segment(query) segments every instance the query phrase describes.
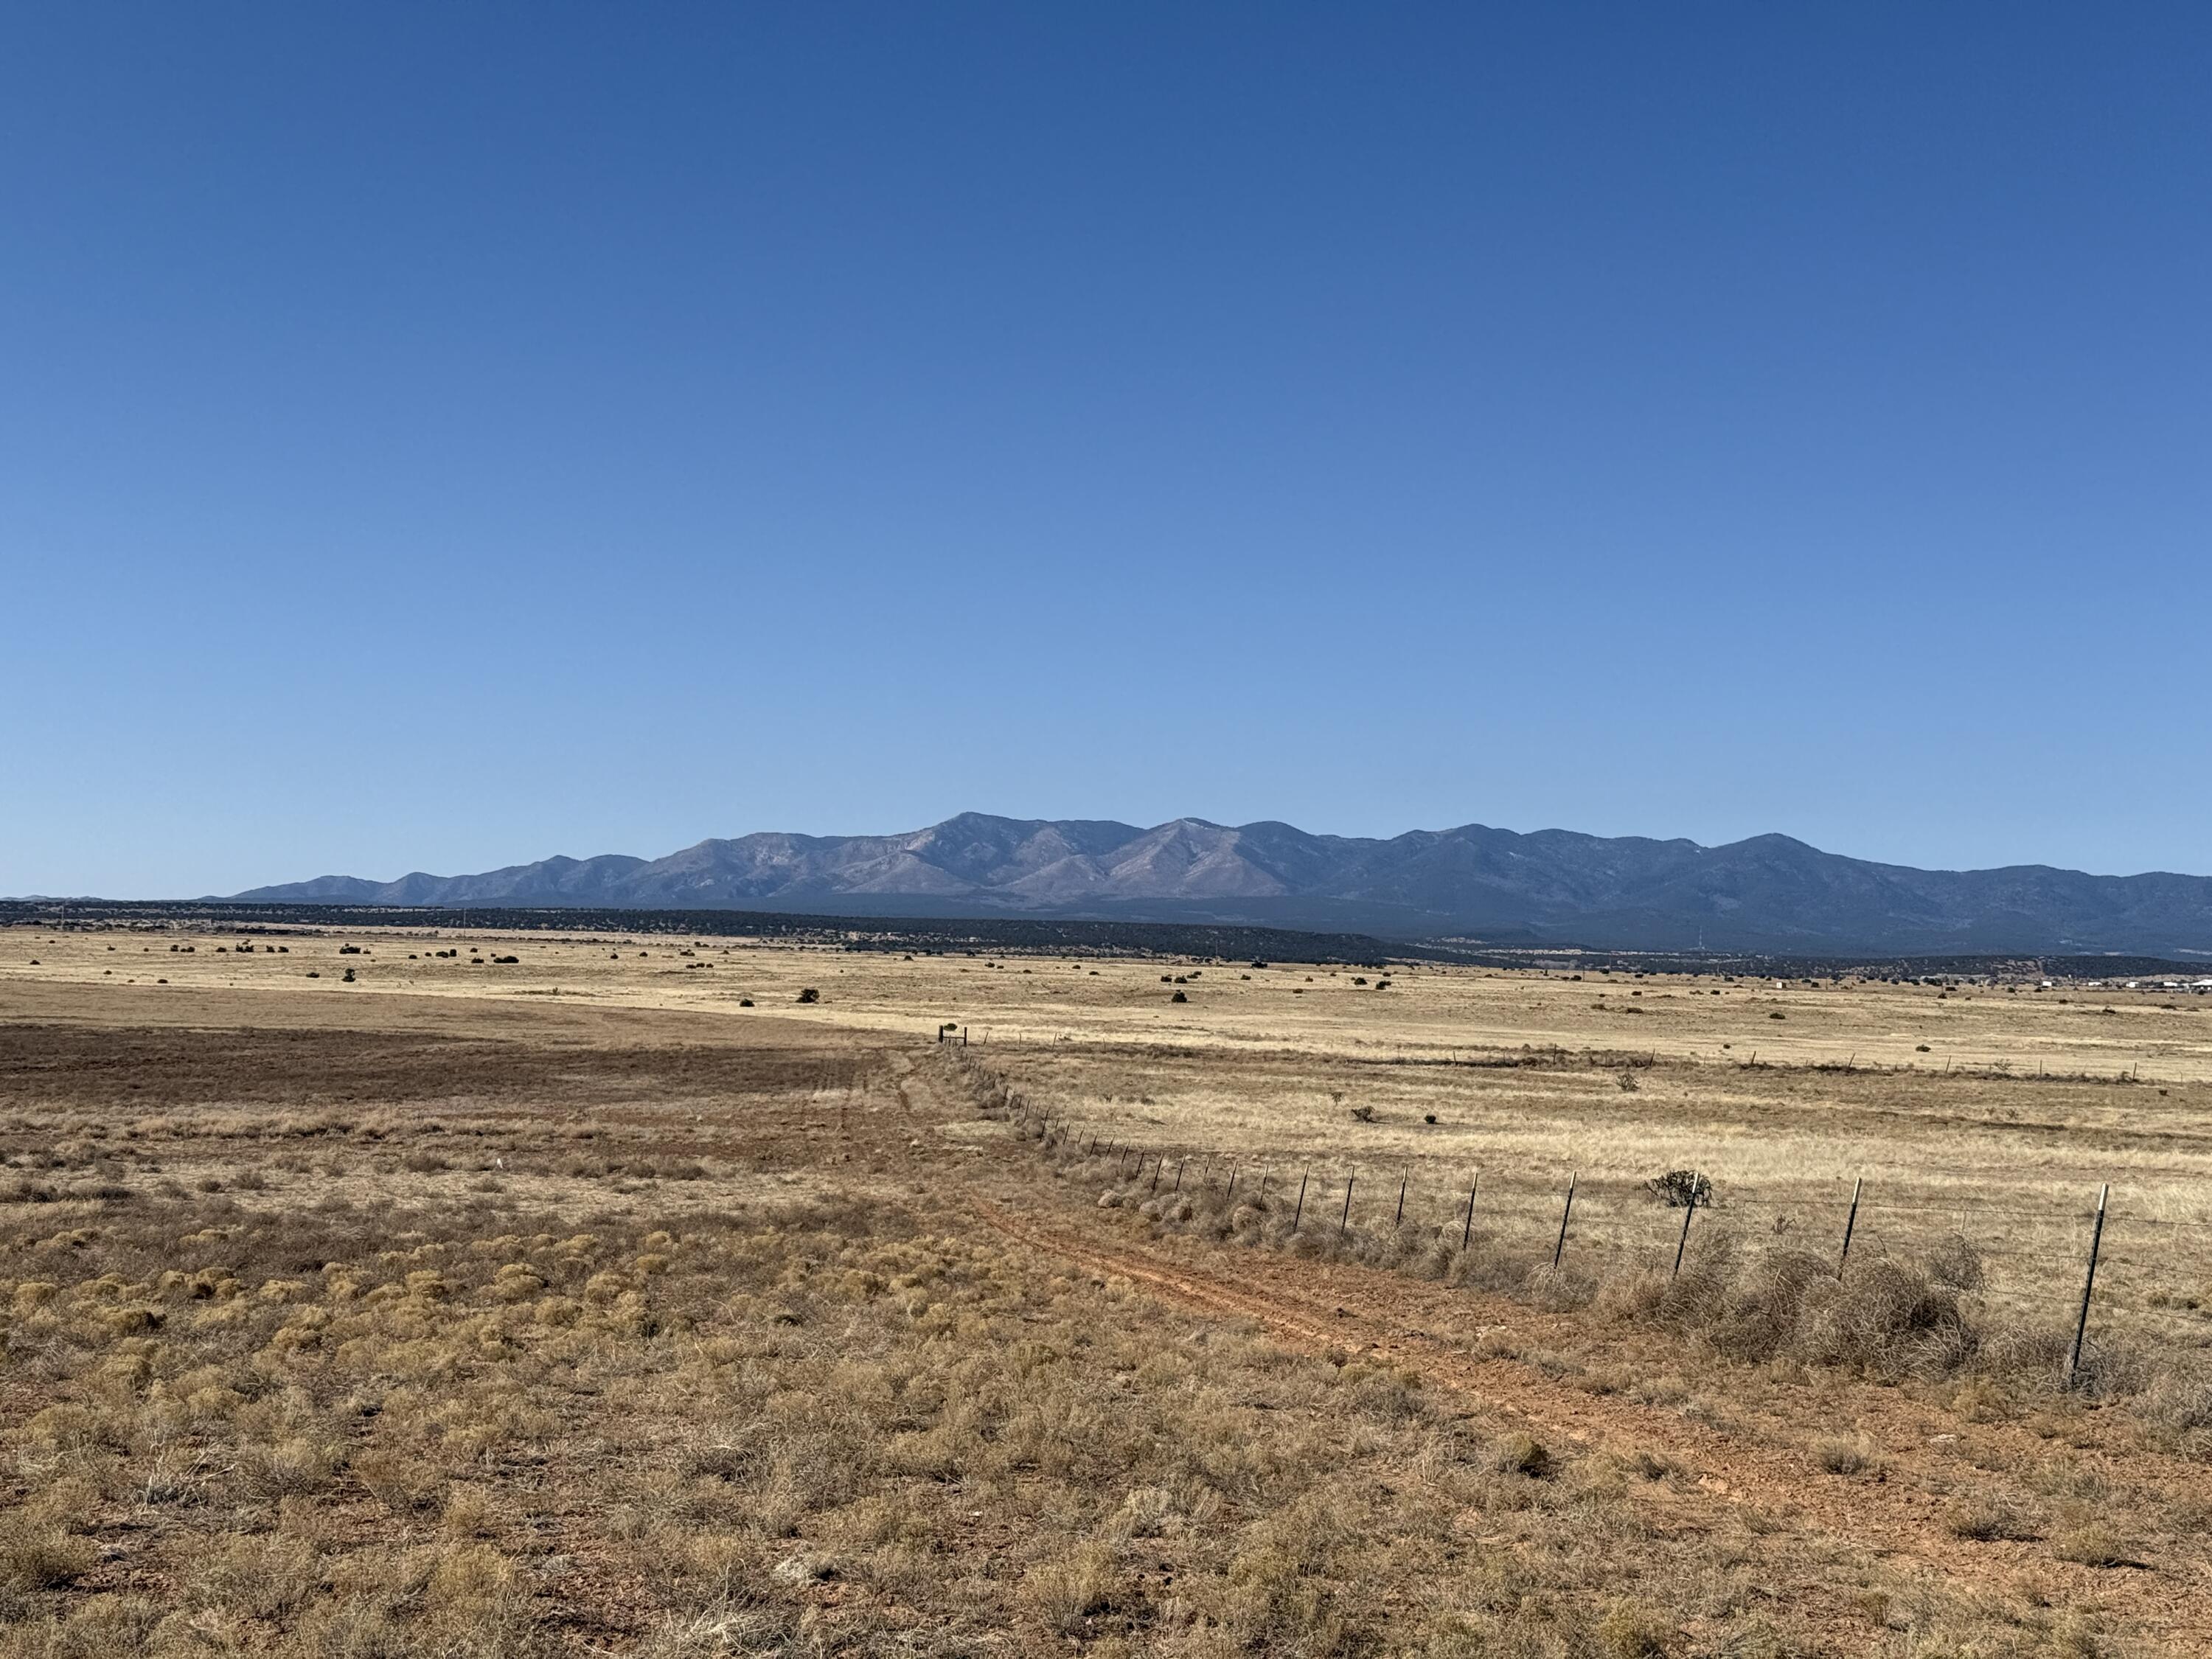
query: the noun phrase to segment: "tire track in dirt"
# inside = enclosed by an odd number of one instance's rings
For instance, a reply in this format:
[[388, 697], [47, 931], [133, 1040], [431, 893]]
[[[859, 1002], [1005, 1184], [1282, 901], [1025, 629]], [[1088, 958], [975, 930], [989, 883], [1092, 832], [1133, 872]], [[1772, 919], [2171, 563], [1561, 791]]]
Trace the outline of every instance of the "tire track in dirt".
[[[1588, 1450], [1657, 1455], [1696, 1475], [1690, 1498], [1717, 1517], [1735, 1505], [1818, 1547], [1856, 1549], [1893, 1573], [1964, 1599], [2000, 1583], [2019, 1604], [2098, 1610], [2167, 1651], [2212, 1654], [2212, 1568], [2203, 1553], [2114, 1571], [2058, 1560], [2044, 1542], [1966, 1540], [1944, 1524], [1954, 1492], [1991, 1486], [1991, 1469], [1965, 1456], [1959, 1419], [1881, 1387], [1853, 1385], [1849, 1412], [1809, 1425], [1821, 1434], [1857, 1425], [1879, 1442], [1892, 1475], [1878, 1480], [1834, 1474], [1819, 1467], [1805, 1448], [1693, 1419], [1680, 1412], [1565, 1383], [1517, 1358], [1480, 1356], [1449, 1333], [1502, 1332], [1517, 1346], [1571, 1345], [1585, 1333], [1581, 1316], [1545, 1313], [1497, 1296], [1437, 1285], [1374, 1267], [1253, 1251], [1238, 1255], [1233, 1273], [1103, 1234], [1097, 1216], [1086, 1210], [1046, 1218], [1032, 1208], [1030, 1192], [994, 1187], [1012, 1204], [970, 1189], [973, 1213], [1006, 1238], [1210, 1316], [1249, 1319], [1291, 1346], [1317, 1354], [1356, 1350], [1409, 1370], [1511, 1425]], [[2100, 1457], [2106, 1474], [2197, 1496], [2212, 1510], [2212, 1471], [2131, 1446]], [[2003, 1468], [2029, 1469], [2051, 1455], [2042, 1441], [2019, 1426], [1976, 1425], [1980, 1446], [2003, 1453]], [[1030, 1183], [1040, 1170], [1009, 1141], [997, 1172]], [[915, 1079], [933, 1112], [945, 1104], [928, 1067], [916, 1067]], [[1837, 1622], [1847, 1624], [1863, 1609], [1836, 1607]]]
[[[1409, 1370], [1534, 1435], [1625, 1456], [1652, 1452], [1696, 1474], [1696, 1493], [1710, 1504], [1741, 1505], [1810, 1540], [1860, 1549], [1888, 1568], [1961, 1596], [2002, 1581], [2025, 1602], [2100, 1608], [2172, 1651], [2212, 1652], [2212, 1585], [2201, 1562], [2173, 1562], [2115, 1571], [2060, 1561], [2036, 1543], [1965, 1540], [1943, 1524], [1948, 1498], [1918, 1479], [1950, 1462], [1904, 1439], [1883, 1440], [1900, 1477], [1876, 1480], [1828, 1474], [1800, 1449], [1729, 1433], [1674, 1412], [1560, 1383], [1519, 1360], [1484, 1357], [1425, 1328], [1442, 1322], [1535, 1335], [1556, 1318], [1474, 1292], [1450, 1291], [1371, 1268], [1255, 1254], [1238, 1261], [1236, 1277], [1015, 1211], [980, 1196], [972, 1206], [979, 1218], [1011, 1240], [1208, 1316], [1249, 1319], [1289, 1345], [1312, 1352], [1357, 1350]], [[1867, 1417], [1884, 1417], [1892, 1434], [1928, 1439], [1931, 1416], [1869, 1403]], [[2187, 1484], [2205, 1485], [2203, 1470], [2164, 1459]], [[2047, 1454], [2022, 1431], [2019, 1455], [2030, 1462]], [[1960, 1462], [1960, 1484], [1986, 1483], [1989, 1476]]]

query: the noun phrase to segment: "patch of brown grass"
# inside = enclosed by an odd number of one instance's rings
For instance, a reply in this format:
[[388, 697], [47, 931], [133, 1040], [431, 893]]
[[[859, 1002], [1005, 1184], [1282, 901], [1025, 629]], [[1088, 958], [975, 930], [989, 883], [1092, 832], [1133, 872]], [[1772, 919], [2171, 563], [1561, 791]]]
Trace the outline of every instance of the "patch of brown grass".
[[0, 1518], [0, 1585], [18, 1591], [49, 1590], [70, 1583], [88, 1571], [98, 1556], [94, 1545], [52, 1521], [21, 1512]]
[[1986, 1492], [1960, 1497], [1946, 1510], [1943, 1518], [1945, 1528], [1955, 1537], [1979, 1541], [2026, 1541], [2042, 1536], [2034, 1516], [2015, 1500], [2000, 1492]]
[[[0, 1039], [0, 1153], [58, 1196], [0, 1212], [0, 1659], [257, 1651], [293, 1659], [1066, 1650], [1210, 1659], [1231, 1653], [1589, 1655], [1817, 1650], [2064, 1652], [2048, 1614], [2000, 1591], [1966, 1600], [1829, 1550], [1703, 1490], [1702, 1468], [1515, 1436], [1512, 1422], [1370, 1352], [1293, 1352], [1243, 1321], [1194, 1316], [976, 1226], [963, 1169], [1011, 1165], [993, 1127], [961, 1121], [934, 1056], [709, 1040], [583, 1040], [573, 1013], [524, 1016], [486, 998], [481, 1031], [337, 1032], [63, 1029]], [[1556, 1275], [1520, 1216], [1483, 1212], [1468, 1249], [1433, 1216], [1395, 1227], [1367, 1176], [1342, 1238], [1324, 1192], [1292, 1238], [1280, 1170], [1267, 1197], [1194, 1159], [1181, 1194], [1122, 1195], [1124, 1222], [1421, 1275], [1565, 1310], [1492, 1345], [1571, 1401], [1695, 1416], [1701, 1434], [1741, 1435], [1745, 1395], [1806, 1385], [1805, 1336], [1823, 1319], [1849, 1334], [1835, 1370], [1883, 1374], [1878, 1347], [1976, 1309], [1963, 1267], [1929, 1257], [1904, 1293], [1843, 1312], [1776, 1235], [1709, 1269], [1700, 1231], [1676, 1307], [1638, 1314], [1598, 1203]], [[1606, 1079], [1627, 1060], [1531, 1054], [1517, 1081], [1629, 1100]], [[1656, 1352], [1656, 1363], [1592, 1362], [1579, 1332], [1631, 1329]], [[1385, 1089], [1370, 1133], [1420, 1133], [1419, 1113]], [[2072, 1486], [2045, 1493], [2058, 1553], [2087, 1500]], [[1087, 1207], [1105, 1185], [1072, 1158], [1042, 1167]], [[862, 1004], [819, 953], [803, 963], [839, 1014]], [[1636, 1111], [1664, 1108], [1676, 1081], [1638, 1060]], [[1916, 1358], [1899, 1371], [1909, 1388], [1948, 1363]], [[2194, 1407], [2178, 1392], [2166, 1408], [2185, 1437]], [[1031, 1112], [1028, 1144], [1066, 1152]]]

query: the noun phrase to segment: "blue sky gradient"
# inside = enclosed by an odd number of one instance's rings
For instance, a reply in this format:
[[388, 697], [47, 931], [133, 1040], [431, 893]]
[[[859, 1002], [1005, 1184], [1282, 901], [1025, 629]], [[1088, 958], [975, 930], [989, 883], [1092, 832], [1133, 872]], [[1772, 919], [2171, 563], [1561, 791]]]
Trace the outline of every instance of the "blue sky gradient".
[[30, 3], [0, 20], [1, 892], [189, 895], [320, 874], [471, 870], [561, 852], [661, 854], [708, 835], [908, 829], [967, 808], [1042, 817], [1275, 818], [1354, 835], [1472, 822], [1726, 840], [1768, 830], [1897, 862], [2212, 871], [2205, 635], [2212, 613], [2212, 12], [2200, 7], [1869, 6], [190, 6]]

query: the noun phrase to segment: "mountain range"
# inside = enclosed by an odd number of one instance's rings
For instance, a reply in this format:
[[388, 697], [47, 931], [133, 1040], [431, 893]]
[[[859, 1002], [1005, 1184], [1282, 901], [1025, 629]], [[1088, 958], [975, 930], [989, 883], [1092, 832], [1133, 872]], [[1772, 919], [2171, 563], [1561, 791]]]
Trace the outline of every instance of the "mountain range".
[[969, 812], [912, 833], [848, 837], [764, 833], [707, 841], [659, 859], [556, 857], [469, 876], [408, 875], [387, 883], [338, 876], [251, 890], [237, 901], [410, 906], [573, 906], [804, 911], [840, 915], [956, 916], [1038, 915], [1341, 929], [1402, 939], [1459, 938], [1497, 943], [1571, 943], [1619, 949], [1765, 951], [1789, 953], [2125, 952], [2212, 955], [2212, 878], [2165, 873], [2104, 877], [2042, 866], [1938, 872], [1851, 859], [1776, 834], [1709, 848], [1682, 838], [1603, 837], [1554, 830], [1524, 834], [1474, 824], [1381, 839], [1315, 835], [1275, 821], [1230, 827], [1185, 817], [1146, 829], [1111, 821], [1012, 819]]

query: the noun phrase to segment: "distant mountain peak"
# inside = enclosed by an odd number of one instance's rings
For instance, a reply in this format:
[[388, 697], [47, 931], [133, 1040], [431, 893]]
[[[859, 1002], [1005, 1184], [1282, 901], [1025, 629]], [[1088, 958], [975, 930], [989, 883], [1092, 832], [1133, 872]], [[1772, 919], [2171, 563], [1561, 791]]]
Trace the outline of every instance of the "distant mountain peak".
[[1682, 838], [1603, 837], [1556, 828], [1523, 834], [1474, 823], [1381, 839], [1315, 835], [1273, 819], [1234, 827], [1182, 817], [1147, 829], [1109, 820], [1021, 819], [967, 811], [921, 830], [885, 836], [811, 836], [770, 831], [705, 841], [653, 860], [618, 854], [551, 858], [476, 875], [441, 877], [417, 872], [387, 883], [338, 876], [250, 890], [240, 901], [363, 905], [736, 908], [939, 915], [1021, 914], [1347, 929], [1398, 938], [1456, 936], [1638, 948], [1884, 952], [2200, 951], [2212, 947], [2212, 879], [2164, 873], [2111, 878], [2034, 866], [1979, 871], [1926, 871], [1850, 859], [1776, 833], [1711, 848]]

